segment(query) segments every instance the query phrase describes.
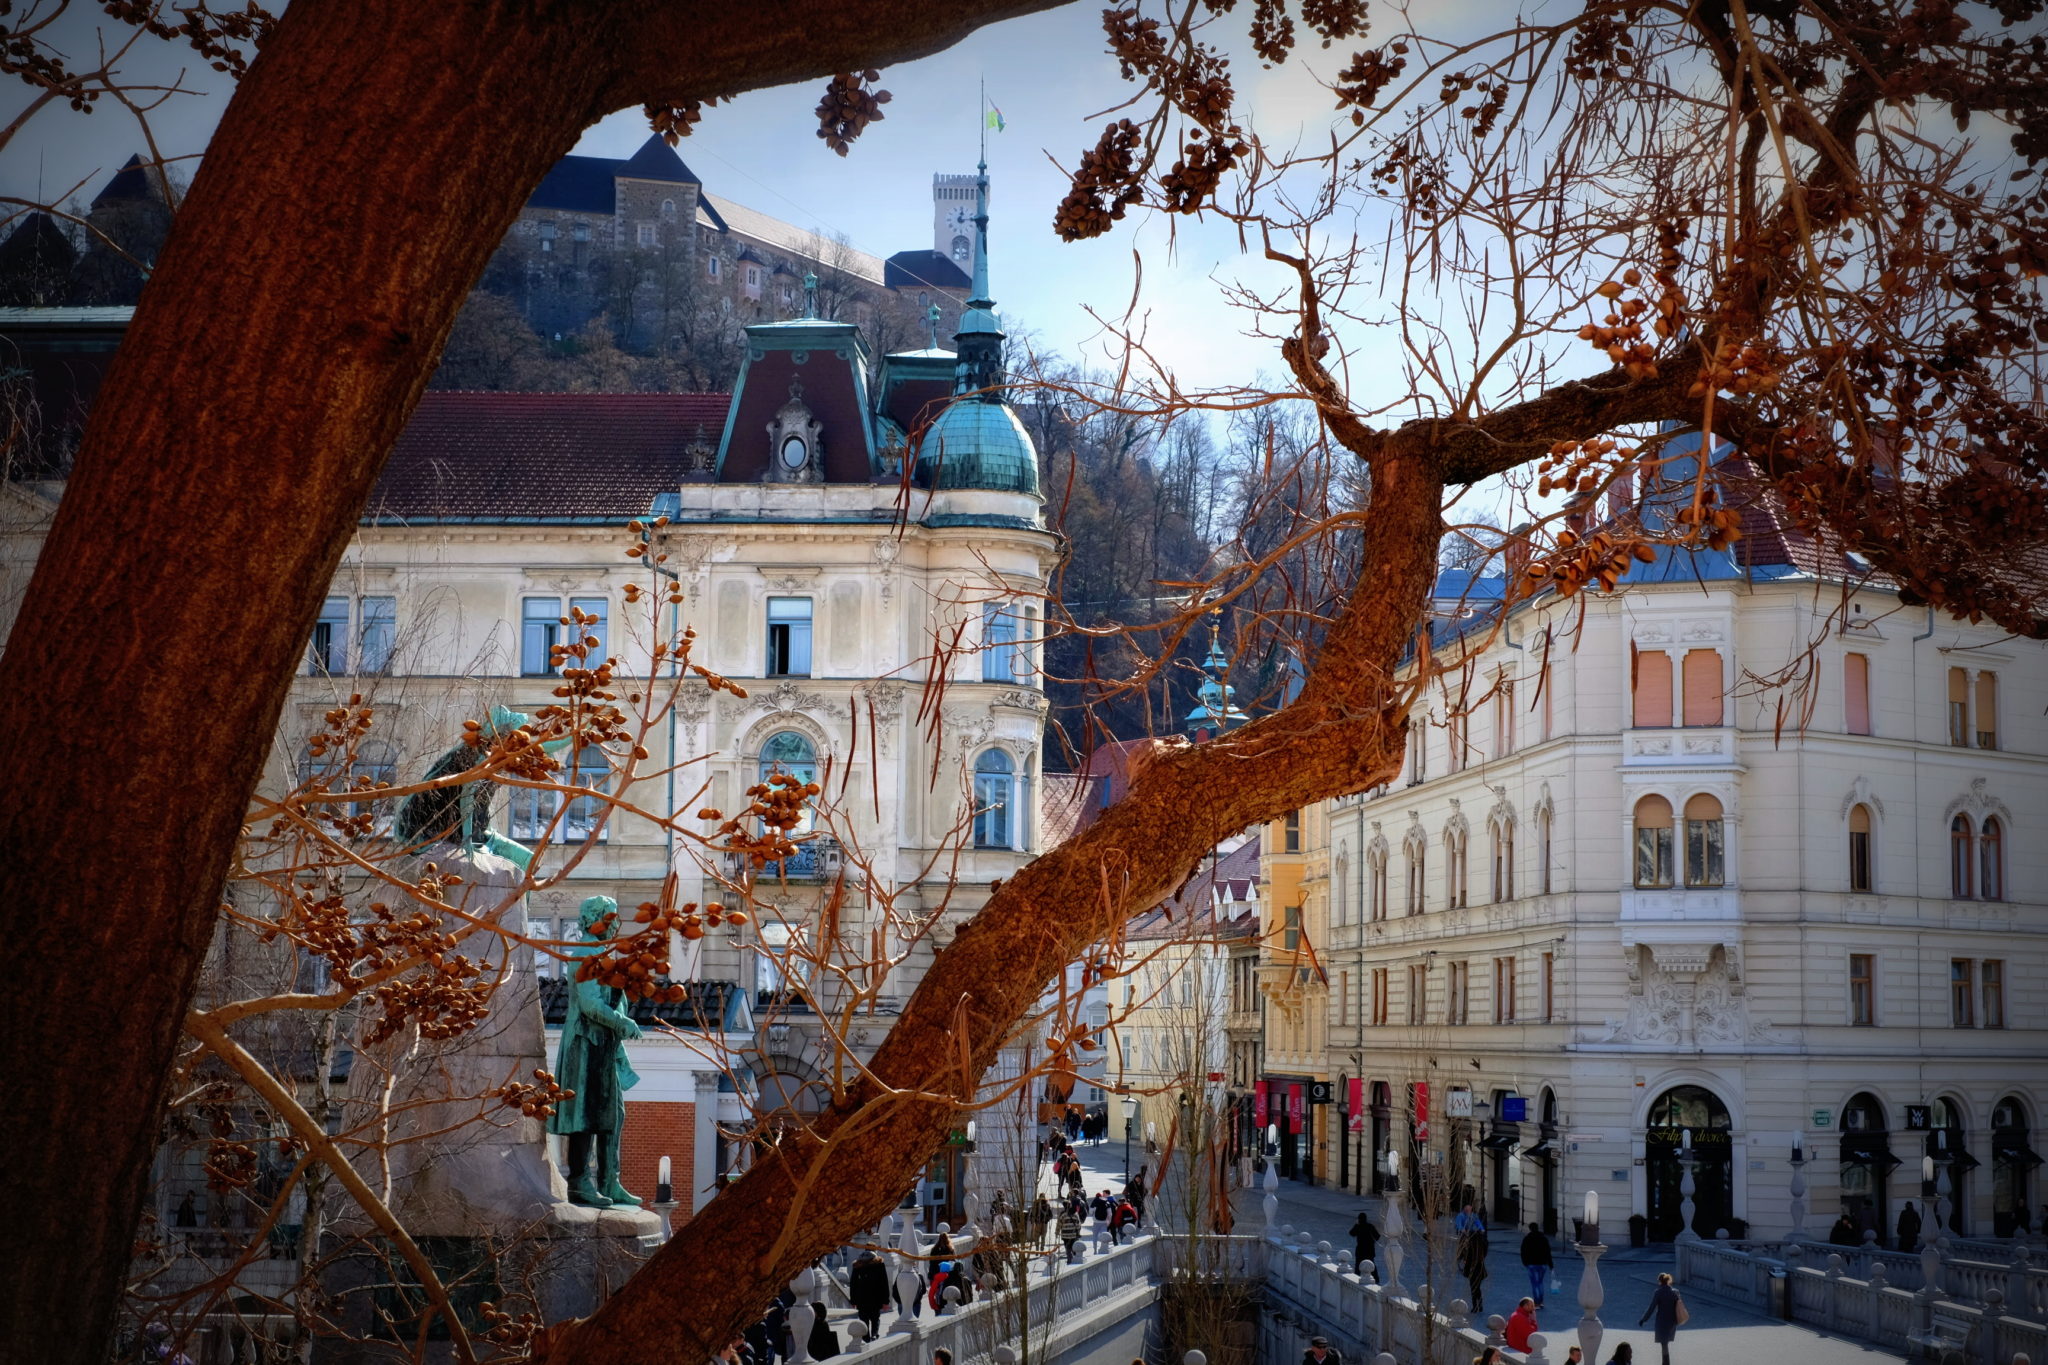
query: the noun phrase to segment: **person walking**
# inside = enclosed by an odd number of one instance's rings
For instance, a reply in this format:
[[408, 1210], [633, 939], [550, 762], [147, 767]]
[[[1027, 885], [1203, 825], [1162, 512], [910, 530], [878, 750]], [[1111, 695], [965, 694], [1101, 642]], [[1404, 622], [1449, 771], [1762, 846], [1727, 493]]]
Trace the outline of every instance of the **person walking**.
[[1554, 1258], [1550, 1243], [1542, 1233], [1539, 1224], [1532, 1222], [1520, 1246], [1520, 1258], [1528, 1273], [1530, 1292], [1538, 1308], [1544, 1307], [1549, 1279], [1554, 1271]]
[[1918, 1245], [1922, 1223], [1921, 1215], [1915, 1208], [1911, 1200], [1906, 1201], [1897, 1221], [1897, 1250], [1909, 1252], [1915, 1250]]
[[1483, 1312], [1483, 1286], [1489, 1272], [1487, 1262], [1489, 1243], [1487, 1233], [1481, 1227], [1464, 1233], [1458, 1244], [1458, 1265], [1468, 1282], [1470, 1297], [1470, 1311], [1476, 1314]]
[[1075, 1249], [1082, 1236], [1081, 1222], [1075, 1201], [1069, 1201], [1060, 1217], [1058, 1227], [1058, 1237], [1069, 1261], [1073, 1261]]
[[1633, 1365], [1633, 1347], [1628, 1343], [1624, 1342], [1617, 1345], [1607, 1365]]
[[[1370, 1219], [1368, 1212], [1362, 1209], [1349, 1232], [1355, 1242], [1354, 1253], [1357, 1271], [1362, 1276], [1372, 1274], [1372, 1282], [1378, 1283], [1376, 1263], [1379, 1231]], [[1374, 1269], [1368, 1273], [1367, 1264], [1374, 1264]]]
[[1146, 1182], [1149, 1166], [1141, 1165], [1136, 1174], [1127, 1183], [1123, 1193], [1125, 1199], [1131, 1202], [1141, 1220], [1144, 1215], [1146, 1196]]
[[1840, 1214], [1831, 1228], [1828, 1239], [1831, 1244], [1853, 1247], [1861, 1242], [1854, 1224], [1846, 1212]]
[[890, 1301], [889, 1278], [885, 1264], [872, 1250], [863, 1250], [848, 1272], [848, 1294], [858, 1318], [867, 1329], [867, 1340], [873, 1340], [879, 1335], [881, 1318]]
[[1506, 1323], [1504, 1334], [1509, 1349], [1527, 1352], [1531, 1336], [1540, 1329], [1534, 1299], [1524, 1296]]
[[1673, 1286], [1672, 1274], [1659, 1273], [1657, 1287], [1648, 1306], [1639, 1321], [1639, 1326], [1654, 1319], [1653, 1336], [1662, 1351], [1662, 1365], [1671, 1365], [1670, 1343], [1687, 1315], [1681, 1298]]
[[1310, 1344], [1302, 1358], [1302, 1365], [1342, 1365], [1341, 1353], [1329, 1345], [1326, 1338], [1319, 1336], [1311, 1337]]

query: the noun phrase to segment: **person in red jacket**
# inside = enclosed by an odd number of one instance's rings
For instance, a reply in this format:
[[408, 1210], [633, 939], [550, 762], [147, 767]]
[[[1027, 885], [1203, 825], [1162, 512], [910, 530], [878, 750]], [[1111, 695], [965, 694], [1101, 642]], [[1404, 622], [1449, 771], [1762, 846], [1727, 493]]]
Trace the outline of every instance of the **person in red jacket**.
[[1534, 1300], [1524, 1296], [1506, 1323], [1505, 1338], [1509, 1347], [1514, 1350], [1525, 1352], [1529, 1350], [1530, 1338], [1539, 1329]]

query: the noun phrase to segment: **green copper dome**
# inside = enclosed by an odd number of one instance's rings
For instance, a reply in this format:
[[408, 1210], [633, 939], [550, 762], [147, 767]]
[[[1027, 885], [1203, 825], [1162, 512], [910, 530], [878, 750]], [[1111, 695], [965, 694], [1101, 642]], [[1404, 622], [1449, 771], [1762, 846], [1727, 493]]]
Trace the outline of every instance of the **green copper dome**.
[[1038, 495], [1040, 490], [1035, 447], [1020, 421], [1006, 403], [965, 398], [954, 401], [925, 432], [919, 445], [914, 474], [917, 486], [933, 490], [976, 489]]

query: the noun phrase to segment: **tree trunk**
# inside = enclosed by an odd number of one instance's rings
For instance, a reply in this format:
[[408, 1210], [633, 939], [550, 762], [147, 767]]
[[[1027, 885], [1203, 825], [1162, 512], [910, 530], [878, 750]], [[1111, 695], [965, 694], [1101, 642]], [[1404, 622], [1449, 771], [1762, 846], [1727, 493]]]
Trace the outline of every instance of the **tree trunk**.
[[228, 106], [93, 413], [77, 463], [0, 665], [0, 765], [10, 789], [0, 808], [0, 894], [22, 987], [0, 1004], [0, 1074], [10, 1094], [1, 1123], [0, 1334], [12, 1359], [101, 1362], [151, 1163], [176, 1034], [207, 944], [225, 870], [321, 598], [390, 447], [413, 408], [462, 299], [534, 186], [597, 117], [637, 102], [679, 102], [925, 54], [994, 19], [1049, 6], [1050, 0], [881, 1], [767, 0], [736, 24], [726, 6], [665, 0], [446, 0], [427, 5], [296, 0]]

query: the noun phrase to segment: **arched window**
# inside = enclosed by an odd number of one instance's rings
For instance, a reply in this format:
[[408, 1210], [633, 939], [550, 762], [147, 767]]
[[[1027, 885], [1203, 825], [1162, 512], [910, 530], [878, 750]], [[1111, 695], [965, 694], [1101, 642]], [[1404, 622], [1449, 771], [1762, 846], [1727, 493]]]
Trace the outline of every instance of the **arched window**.
[[1348, 907], [1348, 853], [1340, 851], [1335, 860], [1332, 875], [1332, 899], [1333, 923], [1340, 925], [1345, 924]]
[[1957, 814], [1951, 822], [1951, 895], [1953, 899], [1972, 899], [1974, 892], [1973, 843], [1974, 828], [1967, 815]]
[[1406, 913], [1411, 916], [1423, 913], [1424, 909], [1426, 866], [1426, 842], [1418, 837], [1408, 841], [1405, 848], [1407, 861]]
[[1688, 800], [1685, 810], [1686, 844], [1686, 886], [1691, 887], [1719, 887], [1725, 884], [1723, 810], [1717, 799], [1702, 792]]
[[1463, 831], [1454, 827], [1446, 830], [1444, 837], [1446, 856], [1446, 908], [1462, 908], [1468, 904], [1468, 881], [1467, 840]]
[[1012, 848], [1012, 822], [1011, 817], [1014, 765], [1008, 754], [999, 749], [989, 749], [981, 754], [975, 761], [973, 833], [976, 848]]
[[1537, 819], [1539, 878], [1539, 894], [1549, 895], [1553, 890], [1552, 857], [1554, 833], [1554, 812], [1547, 806], [1538, 811]]
[[1513, 900], [1515, 895], [1513, 872], [1514, 848], [1514, 828], [1512, 820], [1499, 820], [1491, 823], [1491, 897], [1495, 903]]
[[1634, 823], [1635, 849], [1634, 885], [1640, 888], [1661, 888], [1673, 885], [1674, 853], [1674, 821], [1670, 802], [1662, 796], [1652, 795], [1643, 797], [1636, 805]]
[[1849, 820], [1848, 848], [1849, 862], [1849, 887], [1852, 892], [1868, 893], [1874, 889], [1874, 871], [1872, 857], [1872, 819], [1868, 806], [1859, 803], [1851, 808]]
[[672, 199], [664, 199], [661, 203], [661, 215], [666, 218], [671, 218], [676, 215], [677, 207], [676, 202]]
[[1988, 901], [2003, 900], [2002, 823], [1997, 817], [1987, 817], [1983, 823], [1979, 844], [1979, 893], [1981, 898]]
[[[764, 782], [777, 773], [785, 773], [805, 783], [817, 781], [817, 763], [815, 747], [807, 737], [796, 731], [782, 731], [772, 735], [762, 744], [758, 768], [758, 780]], [[791, 834], [803, 834], [811, 829], [811, 807], [806, 803], [803, 823]]]
[[1388, 851], [1382, 844], [1374, 848], [1369, 855], [1369, 874], [1370, 918], [1375, 921], [1385, 920], [1388, 916]]

